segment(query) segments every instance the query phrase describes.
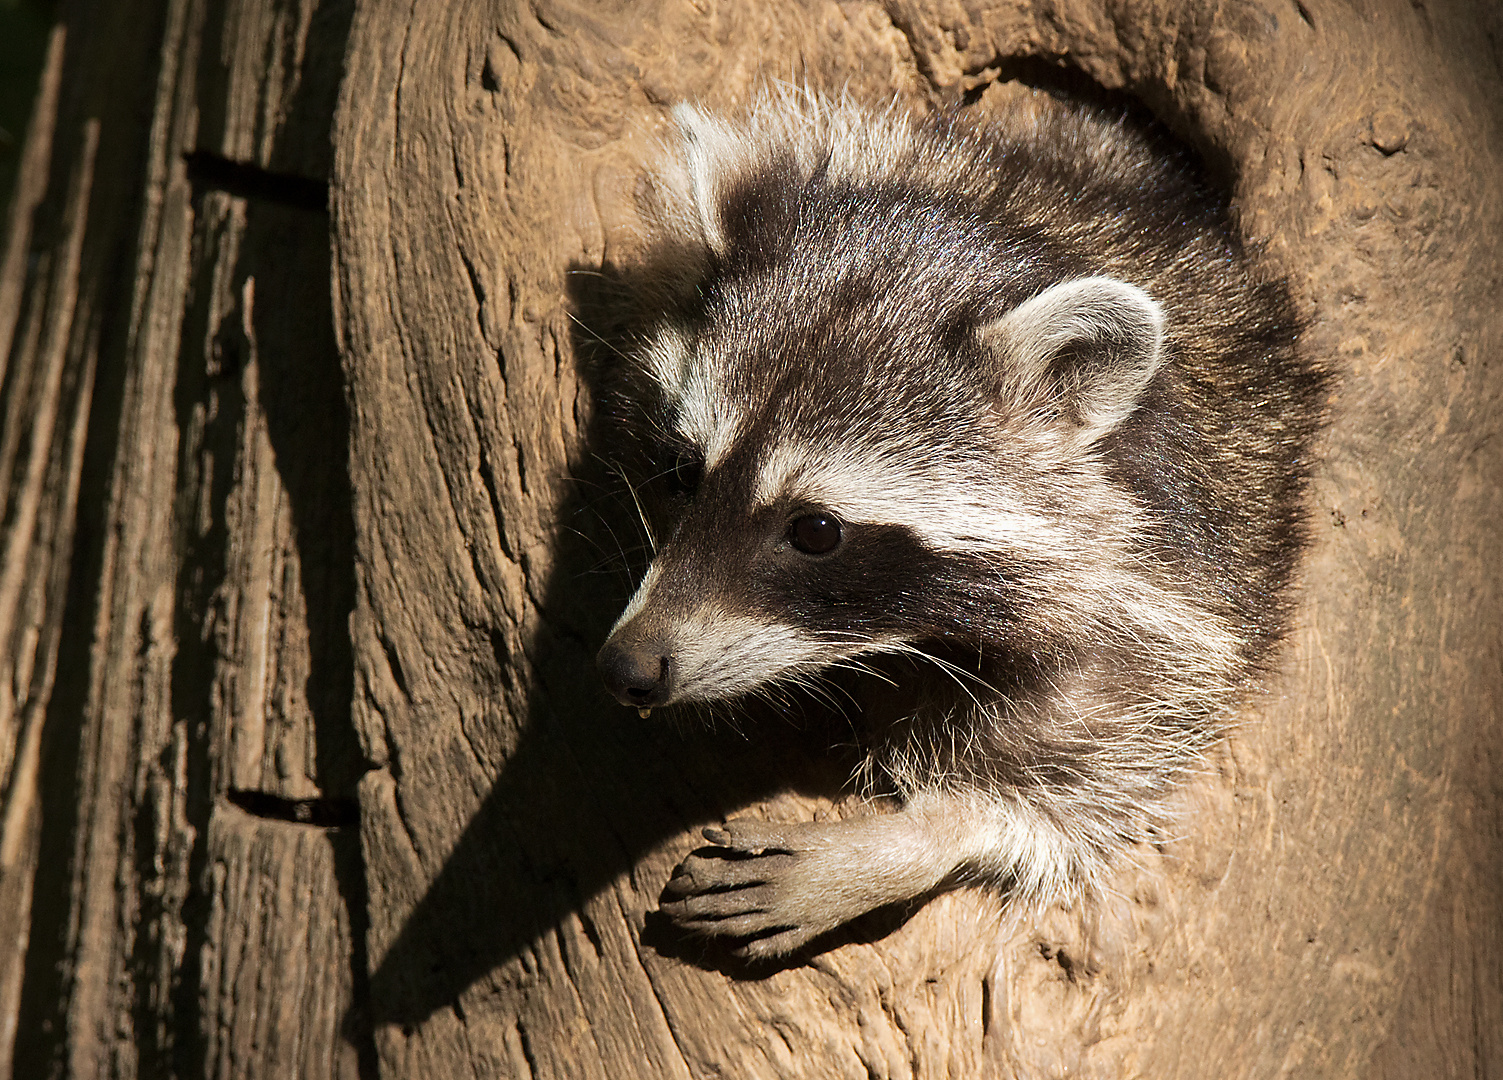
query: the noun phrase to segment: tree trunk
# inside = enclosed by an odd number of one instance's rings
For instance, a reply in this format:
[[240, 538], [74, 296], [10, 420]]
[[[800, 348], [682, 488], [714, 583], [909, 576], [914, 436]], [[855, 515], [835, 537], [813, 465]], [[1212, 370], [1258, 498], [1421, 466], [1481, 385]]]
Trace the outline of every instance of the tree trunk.
[[[0, 665], [0, 1075], [42, 1076], [951, 1077], [1122, 1076], [1503, 1077], [1503, 740], [1503, 491], [1503, 180], [1503, 20], [1488, 1], [1087, 0], [542, 3], [160, 0], [134, 8], [80, 1], [61, 9], [0, 267]], [[630, 583], [598, 570], [614, 519], [588, 381], [576, 359], [600, 303], [591, 272], [627, 259], [638, 240], [633, 180], [675, 100], [732, 108], [771, 78], [867, 97], [984, 108], [1013, 81], [1094, 82], [1139, 99], [1200, 155], [1312, 319], [1305, 346], [1341, 369], [1314, 493], [1317, 540], [1287, 661], [1191, 793], [1180, 836], [1135, 856], [1101, 907], [1026, 917], [979, 889], [861, 922], [829, 949], [776, 972], [734, 968], [675, 936], [654, 912], [662, 886], [703, 825], [746, 813], [793, 819], [844, 812], [843, 761], [814, 730], [679, 731], [613, 706], [597, 686], [591, 658]]]

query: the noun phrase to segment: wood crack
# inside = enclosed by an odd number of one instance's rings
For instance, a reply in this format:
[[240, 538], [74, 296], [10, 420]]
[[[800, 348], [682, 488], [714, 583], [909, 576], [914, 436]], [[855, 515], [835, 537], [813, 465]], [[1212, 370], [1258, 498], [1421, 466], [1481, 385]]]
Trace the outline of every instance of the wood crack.
[[238, 197], [319, 213], [328, 213], [328, 184], [321, 180], [294, 174], [278, 172], [197, 149], [183, 155], [188, 178], [196, 193], [208, 190], [217, 190]]
[[287, 798], [263, 791], [232, 789], [226, 792], [226, 800], [241, 810], [255, 817], [324, 829], [338, 829], [359, 826], [359, 805], [354, 799], [333, 797], [298, 799]]

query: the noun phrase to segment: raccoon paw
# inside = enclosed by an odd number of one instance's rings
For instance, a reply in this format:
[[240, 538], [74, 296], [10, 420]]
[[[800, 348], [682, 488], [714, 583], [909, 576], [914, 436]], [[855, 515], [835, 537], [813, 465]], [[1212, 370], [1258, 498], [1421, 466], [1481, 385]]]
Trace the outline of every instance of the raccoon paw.
[[851, 851], [842, 841], [839, 824], [779, 824], [739, 819], [722, 828], [705, 828], [702, 835], [717, 847], [696, 852], [685, 859], [666, 886], [660, 908], [685, 930], [707, 936], [746, 939], [731, 952], [742, 958], [766, 958], [787, 954], [877, 905], [850, 891]]

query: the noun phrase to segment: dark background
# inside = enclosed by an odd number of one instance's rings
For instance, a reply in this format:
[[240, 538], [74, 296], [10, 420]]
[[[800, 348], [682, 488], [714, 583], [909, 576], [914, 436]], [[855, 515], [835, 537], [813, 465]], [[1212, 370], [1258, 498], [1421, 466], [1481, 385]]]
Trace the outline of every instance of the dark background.
[[52, 10], [50, 0], [0, 0], [0, 211], [8, 211], [16, 171], [45, 51], [46, 35]]

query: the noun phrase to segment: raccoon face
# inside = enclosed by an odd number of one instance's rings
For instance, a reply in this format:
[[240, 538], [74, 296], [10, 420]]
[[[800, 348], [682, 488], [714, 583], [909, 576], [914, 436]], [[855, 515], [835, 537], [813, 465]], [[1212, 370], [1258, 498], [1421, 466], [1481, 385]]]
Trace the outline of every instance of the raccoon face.
[[787, 340], [760, 342], [749, 324], [717, 342], [665, 332], [643, 357], [644, 366], [665, 397], [674, 445], [660, 471], [679, 508], [644, 578], [597, 658], [608, 689], [623, 703], [641, 708], [730, 697], [866, 654], [938, 639], [1014, 640], [1019, 648], [1048, 631], [1047, 599], [1059, 562], [1088, 558], [1069, 516], [1040, 506], [1038, 474], [1018, 478], [1003, 467], [1007, 441], [1052, 443], [1063, 457], [1080, 454], [1127, 416], [1160, 363], [1162, 315], [1142, 290], [1108, 278], [1090, 278], [1056, 285], [975, 332], [975, 345], [986, 360], [978, 381], [935, 354], [787, 347]]
[[723, 458], [700, 466], [686, 459], [663, 480], [679, 489], [679, 508], [643, 580], [598, 657], [605, 683], [618, 700], [638, 708], [727, 698], [870, 654], [939, 639], [995, 640], [1011, 628], [1021, 645], [1035, 602], [1029, 591], [1046, 569], [1029, 563], [1020, 543], [1004, 554], [990, 534], [1027, 532], [1035, 516], [1021, 508], [999, 511], [955, 497], [957, 490], [977, 492], [958, 463], [886, 456], [873, 446], [847, 440], [838, 456], [791, 439], [770, 445], [762, 438], [742, 437]]

